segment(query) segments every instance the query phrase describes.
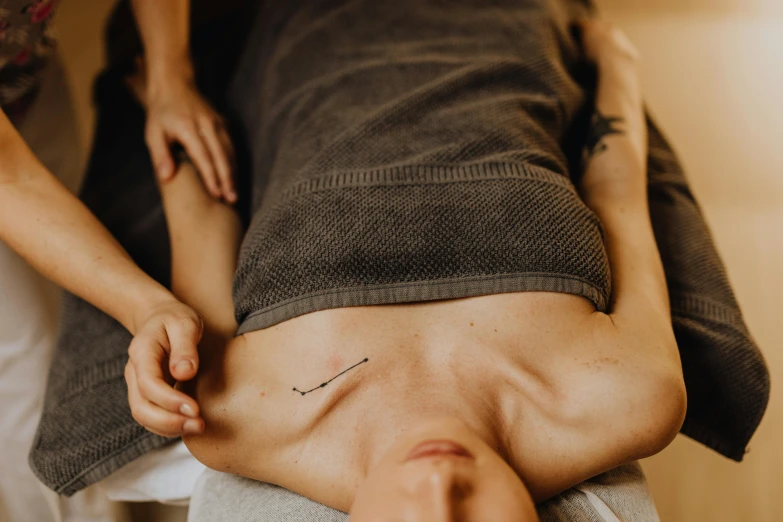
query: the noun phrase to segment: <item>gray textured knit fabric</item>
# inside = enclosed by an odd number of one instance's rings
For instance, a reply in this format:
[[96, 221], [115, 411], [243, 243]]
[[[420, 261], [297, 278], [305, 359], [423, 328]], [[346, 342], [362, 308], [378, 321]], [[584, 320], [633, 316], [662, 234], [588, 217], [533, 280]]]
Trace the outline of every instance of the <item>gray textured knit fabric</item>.
[[255, 192], [255, 215], [243, 244], [234, 292], [240, 334], [315, 310], [338, 307], [461, 297], [493, 293], [536, 290], [565, 292], [586, 296], [600, 310], [606, 310], [610, 288], [608, 265], [597, 218], [580, 200], [570, 180], [567, 158], [561, 144], [585, 97], [563, 63], [576, 61], [577, 49], [568, 38], [566, 4], [541, 1], [405, 1], [271, 2], [260, 16], [274, 35], [259, 32], [249, 45], [232, 98], [241, 102], [240, 116], [253, 151], [254, 171], [268, 175]]
[[[243, 333], [318, 309], [528, 290], [552, 290], [585, 296], [603, 311], [610, 295], [609, 270], [597, 219], [578, 198], [570, 178], [583, 141], [591, 81], [580, 65], [578, 49], [568, 30], [569, 19], [584, 6], [567, 0], [290, 0], [262, 6], [230, 90], [230, 114], [243, 130], [239, 143], [250, 150], [252, 220], [244, 242], [234, 288], [235, 304]], [[740, 460], [766, 406], [770, 386], [764, 362], [746, 328], [707, 229], [673, 152], [650, 122], [650, 208], [671, 294], [674, 326], [683, 362], [690, 403], [683, 432], [733, 459]], [[32, 466], [47, 486], [70, 495], [165, 440], [145, 432], [134, 423], [127, 408], [122, 372], [129, 336], [119, 325], [85, 303], [69, 295], [41, 424], [31, 456]], [[121, 75], [112, 70], [98, 87], [99, 129], [83, 198], [148, 273], [165, 283], [169, 277], [166, 227], [142, 138], [142, 115], [122, 91]], [[209, 80], [219, 79], [228, 57], [215, 52], [205, 57]], [[214, 101], [223, 102], [216, 84]]]
[[608, 471], [570, 489], [538, 506], [538, 512], [542, 522], [659, 522], [659, 517], [649, 492], [643, 472], [638, 462], [633, 462]]
[[[207, 470], [199, 480], [190, 503], [188, 522], [345, 522], [348, 518], [346, 514], [327, 507], [279, 487], [228, 474]], [[538, 506], [538, 512], [541, 522], [659, 522], [659, 517], [651, 498], [640, 465], [635, 462], [621, 466], [591, 479]]]

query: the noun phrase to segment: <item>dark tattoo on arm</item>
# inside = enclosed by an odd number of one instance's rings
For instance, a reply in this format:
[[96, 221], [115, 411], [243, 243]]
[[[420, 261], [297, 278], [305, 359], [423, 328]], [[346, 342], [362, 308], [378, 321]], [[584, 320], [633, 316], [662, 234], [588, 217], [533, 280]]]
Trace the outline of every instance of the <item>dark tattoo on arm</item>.
[[591, 121], [585, 143], [586, 155], [588, 158], [606, 150], [607, 147], [603, 140], [605, 136], [613, 134], [624, 134], [623, 130], [613, 125], [624, 122], [624, 119], [619, 117], [606, 116], [602, 114], [596, 109]]
[[365, 359], [344, 370], [337, 375], [331, 379], [309, 390], [305, 391], [300, 390], [295, 387], [294, 386], [293, 391], [299, 393], [303, 396], [311, 392], [326, 386], [331, 382], [344, 374], [349, 371], [364, 363], [368, 362], [369, 358], [365, 358]]

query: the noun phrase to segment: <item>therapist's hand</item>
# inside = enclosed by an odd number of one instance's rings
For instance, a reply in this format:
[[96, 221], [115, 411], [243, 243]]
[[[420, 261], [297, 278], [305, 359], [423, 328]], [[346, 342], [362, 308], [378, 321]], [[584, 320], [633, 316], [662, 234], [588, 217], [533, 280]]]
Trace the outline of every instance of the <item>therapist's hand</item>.
[[187, 381], [196, 377], [199, 361], [197, 347], [203, 332], [203, 323], [200, 316], [188, 306], [172, 298], [147, 310], [136, 322], [135, 336], [129, 347], [129, 359], [125, 371], [130, 406], [134, 419], [151, 432], [168, 437], [201, 433], [204, 429], [204, 423], [195, 400], [173, 386], [176, 381]]
[[148, 110], [145, 137], [157, 176], [164, 182], [174, 176], [175, 164], [170, 148], [173, 143], [178, 143], [183, 147], [198, 170], [209, 192], [216, 198], [221, 198], [230, 203], [236, 202], [237, 198], [234, 182], [234, 150], [223, 120], [197, 90], [195, 85], [188, 75], [171, 74], [165, 78], [147, 84], [143, 102]]

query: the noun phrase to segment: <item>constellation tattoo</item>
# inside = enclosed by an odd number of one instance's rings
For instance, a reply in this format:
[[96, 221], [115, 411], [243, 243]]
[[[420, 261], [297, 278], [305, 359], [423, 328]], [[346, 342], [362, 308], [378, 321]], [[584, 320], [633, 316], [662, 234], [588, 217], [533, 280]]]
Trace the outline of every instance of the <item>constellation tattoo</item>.
[[305, 391], [300, 390], [295, 387], [294, 386], [293, 391], [299, 393], [303, 396], [318, 389], [323, 388], [331, 382], [344, 374], [349, 371], [364, 363], [368, 362], [369, 358], [365, 358], [365, 359], [344, 370], [337, 375], [331, 379], [309, 390]]
[[592, 118], [585, 145], [588, 158], [607, 149], [607, 145], [602, 141], [605, 136], [613, 134], [624, 134], [623, 130], [613, 125], [619, 123], [625, 122], [623, 118], [617, 117], [605, 116], [596, 109]]

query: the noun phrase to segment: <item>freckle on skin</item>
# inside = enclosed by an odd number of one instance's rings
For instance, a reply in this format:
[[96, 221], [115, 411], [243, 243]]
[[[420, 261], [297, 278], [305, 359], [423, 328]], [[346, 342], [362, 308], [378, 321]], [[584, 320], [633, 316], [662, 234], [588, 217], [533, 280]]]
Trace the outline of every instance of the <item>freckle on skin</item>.
[[470, 322], [470, 326], [474, 326], [474, 323], [472, 322]]
[[344, 365], [344, 361], [342, 357], [336, 354], [329, 356], [327, 361], [327, 365], [328, 369], [332, 372], [339, 372]]

